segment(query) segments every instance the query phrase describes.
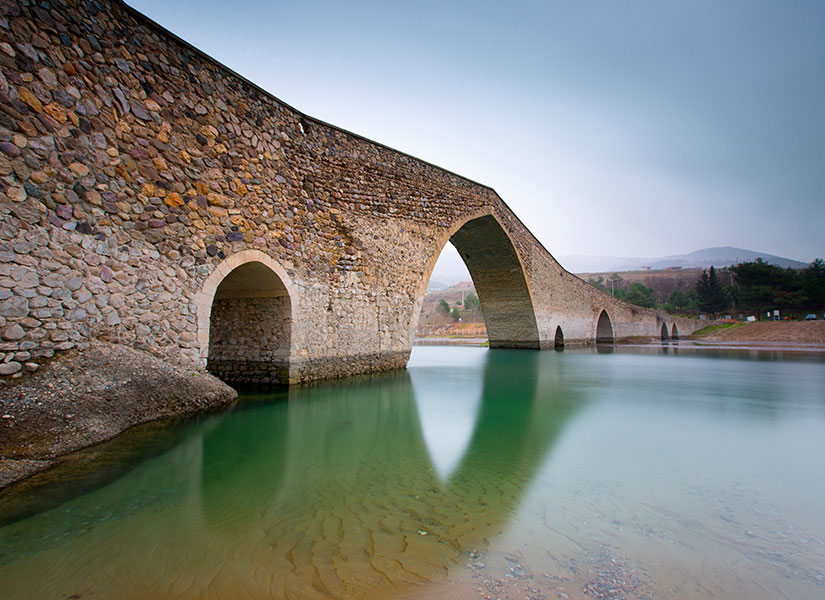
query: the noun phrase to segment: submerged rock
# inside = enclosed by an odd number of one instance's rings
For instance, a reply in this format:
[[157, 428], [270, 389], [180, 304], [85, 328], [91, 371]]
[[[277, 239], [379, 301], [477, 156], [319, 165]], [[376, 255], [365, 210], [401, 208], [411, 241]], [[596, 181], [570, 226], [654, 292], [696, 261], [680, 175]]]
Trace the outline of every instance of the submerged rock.
[[143, 352], [118, 345], [99, 342], [83, 351], [74, 351], [61, 356], [17, 384], [0, 389], [0, 406], [5, 417], [0, 422], [0, 487], [8, 485], [52, 464], [56, 457], [112, 438], [132, 426], [163, 418], [219, 407], [236, 400], [237, 392], [210, 374], [190, 367], [174, 365]]

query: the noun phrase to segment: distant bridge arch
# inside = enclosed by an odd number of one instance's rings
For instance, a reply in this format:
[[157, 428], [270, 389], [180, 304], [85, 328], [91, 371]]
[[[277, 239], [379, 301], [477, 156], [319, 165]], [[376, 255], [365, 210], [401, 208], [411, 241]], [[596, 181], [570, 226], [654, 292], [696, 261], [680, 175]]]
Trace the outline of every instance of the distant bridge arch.
[[615, 340], [613, 325], [611, 320], [606, 310], [603, 309], [600, 313], [596, 326], [596, 333], [595, 338], [597, 344], [613, 344]]

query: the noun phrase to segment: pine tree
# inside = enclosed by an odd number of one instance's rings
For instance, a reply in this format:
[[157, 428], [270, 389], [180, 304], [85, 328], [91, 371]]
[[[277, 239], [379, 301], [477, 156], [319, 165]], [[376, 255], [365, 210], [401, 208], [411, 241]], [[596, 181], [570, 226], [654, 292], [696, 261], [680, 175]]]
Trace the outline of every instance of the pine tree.
[[820, 258], [816, 258], [802, 273], [803, 285], [809, 301], [810, 308], [822, 308], [825, 304], [825, 261]]
[[713, 315], [725, 309], [729, 304], [727, 296], [723, 287], [716, 274], [715, 268], [711, 266], [709, 272], [704, 271], [697, 282], [696, 287], [699, 309]]

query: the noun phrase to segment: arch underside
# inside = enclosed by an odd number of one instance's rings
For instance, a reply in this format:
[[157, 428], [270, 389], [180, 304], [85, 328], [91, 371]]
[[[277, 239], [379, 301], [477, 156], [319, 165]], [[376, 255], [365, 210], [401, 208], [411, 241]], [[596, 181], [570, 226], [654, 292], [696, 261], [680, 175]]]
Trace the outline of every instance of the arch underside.
[[217, 288], [212, 304], [210, 315], [207, 369], [226, 383], [258, 384], [289, 383], [289, 370], [291, 323], [291, 303], [286, 287], [279, 277], [269, 268], [260, 262], [248, 262], [236, 268], [227, 275]]
[[466, 222], [450, 239], [464, 261], [472, 278], [480, 302], [486, 325], [490, 347], [501, 348], [540, 348], [539, 334], [532, 301], [521, 263], [510, 239], [493, 216], [485, 216]]
[[612, 323], [610, 318], [606, 311], [602, 309], [598, 320], [596, 334], [596, 340], [597, 344], [614, 344], [614, 333]]

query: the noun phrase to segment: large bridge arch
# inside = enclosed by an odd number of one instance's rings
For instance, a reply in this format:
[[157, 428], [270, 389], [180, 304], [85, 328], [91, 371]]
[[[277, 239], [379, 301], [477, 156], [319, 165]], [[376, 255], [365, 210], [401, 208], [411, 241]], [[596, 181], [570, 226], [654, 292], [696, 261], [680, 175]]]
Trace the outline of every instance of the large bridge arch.
[[540, 348], [540, 341], [532, 294], [524, 266], [508, 233], [495, 216], [490, 212], [480, 212], [459, 221], [441, 238], [423, 273], [424, 278], [419, 290], [419, 297], [412, 320], [412, 331], [415, 331], [424, 294], [435, 264], [445, 245], [449, 242], [453, 244], [464, 262], [470, 274], [479, 299], [491, 348]]
[[292, 320], [295, 298], [294, 287], [284, 269], [267, 255], [257, 250], [247, 250], [223, 260], [206, 280], [198, 297], [198, 339], [201, 362], [211, 372], [227, 382], [236, 383], [289, 383], [289, 371], [291, 352]]

